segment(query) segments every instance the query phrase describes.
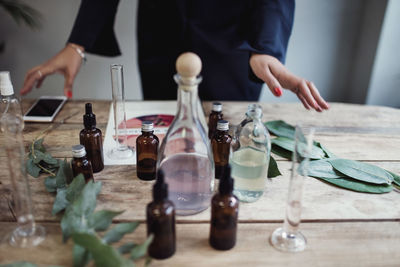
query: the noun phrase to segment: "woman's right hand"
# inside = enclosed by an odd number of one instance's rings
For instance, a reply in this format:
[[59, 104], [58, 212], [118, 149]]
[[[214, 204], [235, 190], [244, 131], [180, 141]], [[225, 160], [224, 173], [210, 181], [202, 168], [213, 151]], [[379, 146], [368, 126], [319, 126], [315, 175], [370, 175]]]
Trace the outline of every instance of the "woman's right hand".
[[66, 44], [68, 45], [57, 54], [48, 61], [29, 70], [26, 75], [23, 86], [20, 92], [21, 95], [24, 95], [30, 92], [36, 84], [36, 88], [40, 88], [44, 80], [47, 76], [52, 74], [57, 73], [63, 74], [65, 79], [64, 88], [64, 95], [71, 99], [72, 95], [72, 89], [75, 78], [80, 68], [83, 59], [77, 51], [73, 46], [75, 46], [84, 51], [84, 48], [78, 45], [74, 44]]

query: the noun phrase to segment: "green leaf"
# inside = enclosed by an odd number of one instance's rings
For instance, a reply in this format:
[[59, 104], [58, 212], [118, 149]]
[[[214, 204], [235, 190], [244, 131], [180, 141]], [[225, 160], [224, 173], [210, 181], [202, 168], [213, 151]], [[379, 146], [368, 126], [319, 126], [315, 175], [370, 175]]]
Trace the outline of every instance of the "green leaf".
[[142, 257], [146, 255], [147, 251], [147, 250], [149, 246], [153, 240], [154, 237], [152, 233], [146, 240], [146, 241], [141, 244], [134, 247], [131, 252], [130, 258], [134, 260]]
[[55, 177], [49, 176], [44, 180], [45, 187], [48, 192], [56, 192], [57, 190], [57, 186]]
[[54, 203], [53, 202], [52, 214], [55, 215], [66, 208], [69, 204], [70, 203], [66, 198], [66, 193], [67, 189], [65, 188], [61, 188], [57, 189], [57, 194]]
[[317, 178], [319, 179], [334, 185], [354, 191], [358, 192], [371, 193], [377, 193], [375, 194], [383, 193], [387, 193], [393, 190], [393, 186], [385, 184], [373, 184], [360, 181], [349, 178], [337, 178], [333, 179], [323, 178]]
[[33, 163], [37, 164], [45, 158], [45, 153], [44, 153], [39, 150], [40, 151], [34, 151], [34, 154], [32, 154], [33, 159]]
[[83, 267], [87, 265], [87, 264], [91, 259], [92, 258], [90, 253], [89, 250], [88, 250], [83, 247], [76, 244], [74, 244], [73, 249], [73, 266], [76, 267]]
[[85, 179], [83, 175], [84, 174], [79, 174], [78, 176], [73, 179], [71, 183], [68, 187], [66, 196], [68, 201], [72, 202], [80, 195], [82, 191], [85, 186]]
[[292, 152], [282, 148], [276, 145], [272, 145], [271, 151], [275, 154], [284, 158], [289, 159], [287, 160], [292, 160]]
[[25, 262], [25, 261], [23, 262], [16, 262], [8, 264], [0, 264], [0, 267], [37, 267], [37, 265], [29, 262]]
[[124, 254], [130, 253], [132, 249], [136, 246], [137, 246], [137, 244], [132, 242], [129, 242], [123, 245], [118, 248], [119, 253]]
[[35, 140], [33, 146], [34, 144], [34, 149], [37, 151], [46, 152], [46, 150], [43, 144], [44, 138], [39, 138], [41, 139]]
[[[286, 137], [278, 137], [271, 140], [271, 143], [280, 147], [286, 150], [293, 152], [295, 148], [295, 141]], [[320, 159], [324, 158], [325, 154], [324, 151], [320, 148], [314, 145], [312, 147], [311, 154], [309, 158], [312, 159]], [[302, 144], [305, 146], [306, 146], [306, 144]]]
[[139, 222], [134, 222], [130, 223], [122, 223], [118, 224], [110, 230], [104, 235], [103, 240], [105, 243], [110, 244], [119, 241], [124, 235], [128, 233], [131, 233], [139, 226]]
[[102, 243], [100, 239], [95, 236], [91, 234], [83, 233], [75, 233], [72, 237], [75, 243], [89, 250], [94, 260], [97, 267], [107, 267], [111, 266], [120, 267], [132, 267], [133, 263], [127, 259], [126, 259], [120, 254], [112, 247], [108, 245]]
[[67, 183], [68, 179], [69, 181], [69, 176], [72, 176], [72, 171], [70, 165], [65, 158], [64, 161], [59, 160], [59, 168], [56, 177], [56, 182], [57, 188], [61, 188], [66, 187]]
[[294, 139], [295, 135], [295, 127], [281, 120], [276, 120], [274, 121], [270, 121], [265, 123], [265, 125], [270, 132], [277, 136], [284, 137], [286, 137], [290, 139]]
[[337, 156], [331, 152], [323, 145], [319, 142], [314, 141], [314, 144], [319, 147], [324, 151], [326, 157], [329, 158], [337, 158]]
[[35, 178], [39, 177], [40, 171], [41, 171], [40, 167], [39, 167], [34, 163], [32, 158], [28, 158], [26, 162], [26, 167], [27, 171], [31, 176]]
[[[93, 212], [96, 206], [96, 198], [101, 189], [101, 183], [99, 182], [94, 183], [93, 181], [89, 181], [84, 187], [82, 191], [71, 204], [67, 207], [64, 215], [61, 221], [61, 227], [63, 235], [63, 241], [66, 242], [70, 236], [74, 233], [95, 232], [88, 227], [88, 218]], [[84, 180], [83, 176], [78, 176], [74, 179]], [[68, 187], [67, 194], [67, 200], [69, 200], [68, 195]]]
[[400, 176], [390, 171], [386, 170], [386, 171], [392, 175], [393, 179], [393, 183], [398, 186], [400, 186]]
[[105, 231], [109, 227], [112, 222], [113, 218], [122, 213], [124, 212], [122, 211], [101, 210], [94, 213], [89, 216], [89, 227], [94, 228], [95, 231]]
[[321, 160], [310, 161], [308, 164], [308, 176], [319, 178], [327, 178], [331, 179], [338, 178], [346, 178], [347, 176], [335, 170], [329, 161], [325, 159]]
[[270, 158], [268, 170], [268, 178], [273, 178], [277, 176], [282, 175], [280, 171], [279, 170], [277, 163], [273, 157], [271, 155]]
[[329, 161], [335, 169], [344, 174], [354, 179], [370, 183], [379, 184], [389, 184], [393, 181], [393, 177], [389, 173], [383, 169], [373, 165], [365, 163], [352, 160], [342, 159], [334, 159]]

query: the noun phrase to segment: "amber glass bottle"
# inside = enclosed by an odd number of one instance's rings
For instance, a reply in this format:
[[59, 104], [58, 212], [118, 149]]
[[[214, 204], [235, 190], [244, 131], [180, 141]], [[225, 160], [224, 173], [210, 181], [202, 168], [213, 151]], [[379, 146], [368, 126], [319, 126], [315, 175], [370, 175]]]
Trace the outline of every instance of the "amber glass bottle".
[[210, 138], [211, 140], [215, 133], [217, 124], [218, 121], [223, 119], [222, 108], [222, 104], [217, 102], [214, 102], [213, 104], [212, 111], [209, 116], [208, 127], [208, 132], [209, 140]]
[[148, 249], [149, 256], [156, 259], [165, 259], [170, 257], [175, 253], [176, 247], [175, 222], [175, 211], [174, 204], [168, 198], [168, 186], [164, 181], [164, 174], [160, 169], [158, 172], [157, 180], [153, 187], [153, 201], [147, 205], [146, 215], [147, 221], [147, 235], [153, 234], [154, 238]]
[[153, 134], [154, 130], [153, 122], [149, 121], [144, 121], [142, 124], [142, 133], [136, 140], [136, 147], [137, 151], [136, 155], [137, 159], [137, 175], [139, 179], [144, 180], [154, 180], [156, 177], [156, 170], [157, 158], [158, 154], [159, 140], [157, 136]]
[[80, 133], [80, 144], [84, 146], [86, 150], [88, 160], [91, 162], [93, 171], [95, 173], [100, 172], [104, 167], [103, 149], [102, 142], [102, 132], [96, 126], [96, 116], [92, 112], [92, 107], [91, 103], [86, 103], [85, 108], [86, 113], [83, 115], [84, 127], [85, 127]]
[[215, 178], [220, 179], [225, 168], [229, 163], [230, 145], [232, 141], [232, 137], [228, 134], [229, 126], [229, 122], [225, 120], [220, 120], [217, 124], [217, 130], [212, 139], [211, 142], [213, 152], [215, 167]]
[[72, 152], [73, 158], [71, 162], [73, 174], [74, 177], [81, 173], [84, 175], [86, 183], [91, 180], [94, 180], [91, 162], [87, 159], [85, 147], [82, 145], [76, 145], [72, 147]]
[[209, 242], [212, 247], [218, 250], [228, 250], [234, 247], [236, 240], [237, 224], [239, 204], [238, 198], [232, 193], [234, 184], [234, 182], [230, 174], [231, 172], [229, 164], [225, 169], [219, 185], [219, 192], [212, 197], [211, 208], [211, 222]]

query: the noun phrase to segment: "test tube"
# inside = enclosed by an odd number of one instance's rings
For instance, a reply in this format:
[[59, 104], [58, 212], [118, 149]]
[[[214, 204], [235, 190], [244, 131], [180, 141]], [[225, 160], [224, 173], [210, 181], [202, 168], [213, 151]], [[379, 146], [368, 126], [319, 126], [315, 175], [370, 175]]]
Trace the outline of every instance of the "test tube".
[[112, 101], [114, 117], [114, 122], [115, 136], [116, 146], [109, 151], [109, 157], [113, 159], [126, 159], [130, 158], [134, 156], [133, 149], [128, 146], [127, 143], [126, 117], [125, 106], [124, 82], [123, 73], [123, 65], [117, 64], [112, 64], [110, 67], [111, 74], [112, 92]]
[[13, 209], [18, 225], [7, 237], [11, 246], [22, 247], [30, 247], [35, 246], [42, 242], [45, 238], [46, 232], [44, 227], [36, 224], [33, 212], [32, 202], [30, 188], [27, 177], [25, 161], [25, 151], [23, 143], [22, 130], [23, 125], [21, 120], [18, 116], [11, 114], [4, 114], [1, 118], [2, 131], [4, 132], [7, 167], [8, 167], [11, 184], [13, 204]]

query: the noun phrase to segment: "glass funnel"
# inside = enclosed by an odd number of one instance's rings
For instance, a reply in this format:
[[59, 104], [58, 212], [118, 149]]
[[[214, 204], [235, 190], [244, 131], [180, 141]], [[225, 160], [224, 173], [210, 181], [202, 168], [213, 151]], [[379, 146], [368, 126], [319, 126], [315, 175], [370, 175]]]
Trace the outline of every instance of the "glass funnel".
[[158, 158], [157, 168], [162, 170], [165, 175], [165, 179], [169, 187], [169, 197], [174, 203], [177, 215], [191, 215], [202, 211], [209, 207], [214, 187], [214, 164], [211, 148], [207, 134], [199, 119], [197, 103], [198, 95], [198, 85], [202, 79], [196, 77], [200, 70], [196, 71], [191, 77], [183, 76], [186, 73], [179, 67], [182, 62], [186, 64], [192, 64], [186, 62], [187, 57], [197, 57], [197, 60], [201, 62], [199, 58], [193, 53], [185, 53], [178, 58], [177, 64], [178, 74], [174, 76], [175, 80], [178, 84], [178, 108], [177, 113], [161, 145]]

